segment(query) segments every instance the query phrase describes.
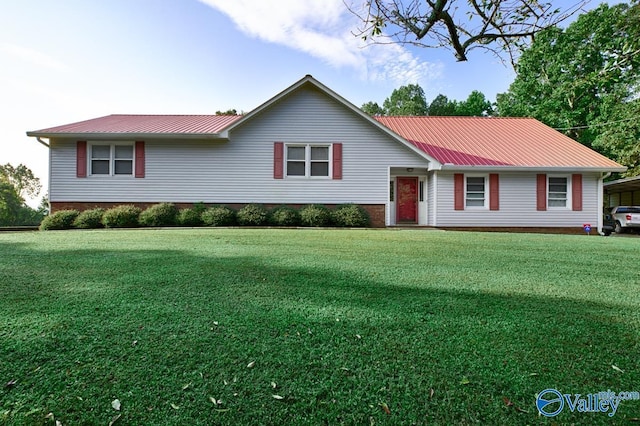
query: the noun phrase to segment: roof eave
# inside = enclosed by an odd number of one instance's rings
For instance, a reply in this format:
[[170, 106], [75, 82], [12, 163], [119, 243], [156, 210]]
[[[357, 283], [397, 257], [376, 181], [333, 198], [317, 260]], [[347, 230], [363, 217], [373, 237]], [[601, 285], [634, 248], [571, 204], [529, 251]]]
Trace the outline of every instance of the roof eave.
[[227, 134], [215, 133], [126, 133], [54, 133], [36, 132], [26, 132], [27, 136], [32, 137], [42, 137], [50, 139], [71, 139], [94, 140], [110, 140], [161, 139], [165, 140], [169, 139], [194, 140], [227, 140]]
[[567, 173], [574, 173], [578, 172], [585, 173], [596, 173], [619, 172], [624, 172], [627, 168], [623, 166], [615, 167], [598, 167], [582, 166], [535, 166], [489, 165], [458, 165], [448, 164], [444, 163], [440, 169], [443, 171], [473, 171], [477, 172], [482, 171], [486, 172], [495, 171], [531, 172]]

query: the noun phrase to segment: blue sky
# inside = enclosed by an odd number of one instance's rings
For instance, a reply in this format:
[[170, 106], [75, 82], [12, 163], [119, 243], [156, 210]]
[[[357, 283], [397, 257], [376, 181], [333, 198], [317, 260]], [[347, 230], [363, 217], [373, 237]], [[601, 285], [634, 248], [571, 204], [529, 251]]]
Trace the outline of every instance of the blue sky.
[[447, 50], [408, 48], [392, 45], [365, 47], [363, 41], [351, 34], [358, 23], [340, 0], [115, 0], [101, 1], [79, 0], [23, 0], [4, 3], [0, 21], [0, 163], [25, 164], [47, 185], [48, 151], [34, 139], [26, 137], [25, 132], [115, 113], [132, 114], [212, 114], [219, 110], [249, 111], [309, 73], [359, 107], [369, 100], [381, 103], [396, 87], [416, 82], [422, 86], [429, 102], [440, 92], [453, 99], [465, 99], [472, 90], [480, 90], [493, 101], [496, 94], [506, 90], [516, 74], [490, 54], [474, 51], [466, 63], [457, 62]]

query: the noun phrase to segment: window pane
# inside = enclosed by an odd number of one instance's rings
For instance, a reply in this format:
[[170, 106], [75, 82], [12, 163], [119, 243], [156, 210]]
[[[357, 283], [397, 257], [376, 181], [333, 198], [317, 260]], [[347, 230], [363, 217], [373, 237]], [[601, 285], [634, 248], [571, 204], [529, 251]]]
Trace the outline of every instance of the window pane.
[[109, 174], [109, 161], [107, 160], [92, 160], [91, 163], [91, 174]]
[[484, 192], [484, 184], [468, 184], [467, 187], [467, 191], [470, 192]]
[[132, 160], [116, 160], [115, 163], [115, 174], [118, 175], [131, 175], [132, 173], [133, 166], [131, 165], [133, 164]]
[[305, 147], [288, 147], [287, 150], [287, 159], [290, 160], [305, 160]]
[[329, 159], [329, 148], [327, 147], [311, 147], [311, 160], [322, 161], [328, 161]]
[[482, 192], [479, 193], [475, 192], [473, 193], [467, 193], [467, 199], [480, 199], [484, 200], [484, 193]]
[[115, 148], [115, 158], [118, 159], [132, 159], [133, 157], [133, 146], [127, 145], [124, 146], [120, 145], [116, 145]]
[[562, 199], [563, 200], [557, 200], [549, 199], [548, 203], [549, 205], [549, 207], [566, 207], [566, 200]]
[[289, 161], [287, 163], [287, 176], [305, 176], [305, 162]]
[[474, 206], [479, 207], [483, 207], [484, 205], [484, 199], [477, 200], [473, 199], [467, 199], [467, 206], [474, 207]]
[[92, 158], [110, 159], [110, 146], [108, 145], [93, 145], [91, 149], [92, 153]]
[[551, 177], [550, 179], [549, 177], [549, 193], [554, 192], [559, 193], [563, 192], [566, 193], [567, 191], [567, 179], [565, 178], [555, 178]]
[[311, 176], [328, 176], [329, 170], [329, 164], [326, 162], [314, 162], [312, 163], [311, 164]]

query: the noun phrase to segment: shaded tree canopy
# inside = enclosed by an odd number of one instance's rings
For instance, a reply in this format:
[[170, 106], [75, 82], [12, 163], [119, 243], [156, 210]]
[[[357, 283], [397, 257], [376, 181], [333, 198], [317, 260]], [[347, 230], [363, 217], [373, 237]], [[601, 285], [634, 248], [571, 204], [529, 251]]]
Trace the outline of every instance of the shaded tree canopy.
[[515, 0], [511, 1], [491, 0], [365, 0], [357, 6], [353, 0], [345, 1], [349, 10], [359, 18], [360, 24], [354, 32], [355, 35], [375, 43], [392, 43], [409, 44], [425, 47], [450, 49], [458, 61], [466, 61], [470, 50], [477, 48], [488, 50], [502, 57], [505, 53], [513, 62], [522, 48], [530, 43], [534, 36], [543, 30], [554, 26], [576, 13], [586, 4], [588, 0], [579, 1], [564, 10], [553, 6], [552, 2], [541, 2], [533, 0]]
[[[605, 4], [582, 15], [564, 30], [552, 28], [540, 33], [531, 47], [522, 53], [516, 68], [517, 76], [506, 93], [498, 95], [497, 108], [501, 116], [526, 116], [533, 117], [552, 127], [560, 130], [572, 138], [609, 156], [632, 170], [638, 166], [623, 153], [637, 151], [637, 138], [633, 140], [634, 131], [631, 127], [638, 125], [637, 101], [640, 78], [640, 5], [621, 4], [611, 7]], [[619, 131], [624, 127], [626, 132]]]
[[369, 115], [404, 116], [483, 116], [493, 115], [493, 104], [487, 100], [485, 96], [482, 92], [474, 90], [465, 101], [460, 101], [450, 100], [444, 95], [440, 94], [429, 104], [426, 99], [424, 90], [418, 84], [411, 84], [394, 90], [390, 96], [383, 103], [383, 107], [381, 107], [375, 102], [370, 101], [362, 105], [361, 109]]
[[0, 176], [4, 177], [5, 180], [14, 187], [19, 196], [24, 199], [26, 197], [36, 197], [39, 193], [41, 189], [40, 181], [29, 168], [22, 164], [15, 167], [8, 163], [4, 165], [0, 165]]
[[426, 99], [424, 90], [417, 84], [410, 84], [393, 90], [392, 94], [383, 103], [383, 109], [386, 115], [398, 116], [402, 115], [409, 116], [422, 116], [427, 114], [428, 106]]

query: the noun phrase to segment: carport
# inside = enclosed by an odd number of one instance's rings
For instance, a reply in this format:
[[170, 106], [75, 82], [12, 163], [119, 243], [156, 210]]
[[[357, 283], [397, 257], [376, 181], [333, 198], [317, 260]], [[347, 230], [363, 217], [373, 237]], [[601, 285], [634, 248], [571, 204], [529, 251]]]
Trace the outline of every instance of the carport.
[[632, 205], [640, 206], [640, 176], [633, 177], [603, 183], [605, 205], [610, 208], [621, 205], [623, 206]]

